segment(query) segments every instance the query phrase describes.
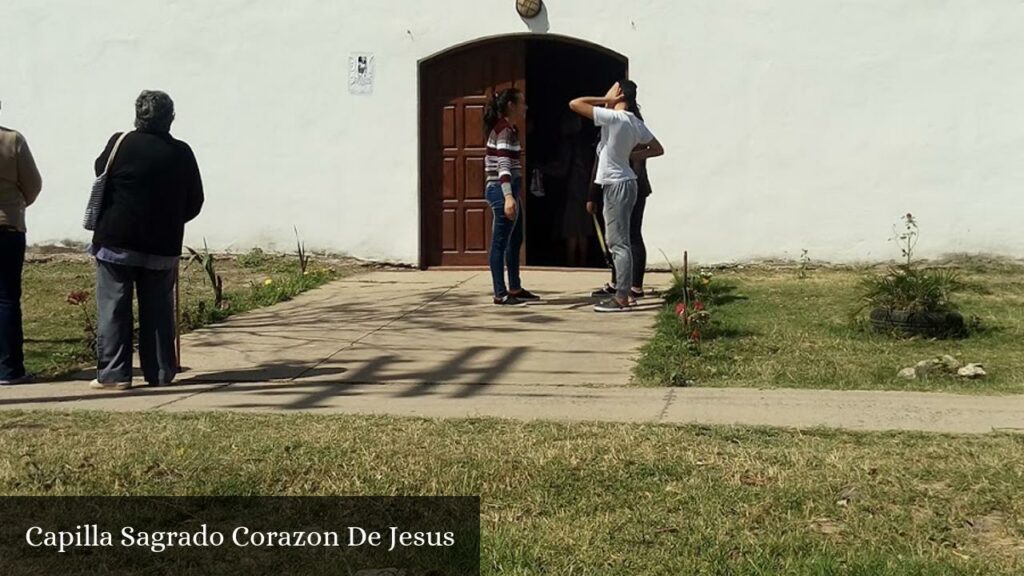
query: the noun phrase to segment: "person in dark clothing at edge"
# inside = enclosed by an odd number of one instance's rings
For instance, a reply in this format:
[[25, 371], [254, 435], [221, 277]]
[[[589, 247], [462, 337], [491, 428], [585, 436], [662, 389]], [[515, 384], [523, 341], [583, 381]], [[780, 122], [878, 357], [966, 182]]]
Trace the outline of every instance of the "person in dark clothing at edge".
[[[630, 241], [632, 256], [632, 286], [630, 290], [630, 298], [635, 299], [643, 298], [647, 295], [643, 288], [647, 264], [647, 254], [646, 247], [642, 234], [643, 219], [648, 197], [652, 194], [652, 188], [649, 177], [646, 159], [632, 160], [631, 165], [638, 178], [638, 197], [631, 214], [630, 227]], [[588, 212], [599, 213], [602, 206], [602, 188], [598, 184], [591, 187], [587, 206]], [[611, 282], [592, 292], [592, 297], [605, 297], [615, 294], [616, 272], [613, 264], [611, 270]]]
[[25, 137], [19, 132], [0, 126], [0, 385], [28, 384], [33, 378], [26, 371], [24, 363], [24, 340], [21, 303], [23, 270], [26, 250], [26, 211], [37, 199], [43, 186], [41, 177]]
[[95, 389], [125, 390], [132, 387], [133, 329], [133, 292], [137, 292], [139, 312], [139, 353], [144, 380], [151, 386], [170, 385], [177, 374], [173, 297], [185, 225], [199, 214], [205, 199], [197, 161], [190, 146], [170, 136], [170, 127], [175, 118], [173, 101], [165, 92], [143, 91], [137, 99], [135, 130], [126, 134], [114, 134], [95, 163], [96, 175], [102, 174], [118, 140], [123, 138], [108, 172], [107, 187], [90, 249], [96, 259], [97, 341], [97, 378], [89, 385]]

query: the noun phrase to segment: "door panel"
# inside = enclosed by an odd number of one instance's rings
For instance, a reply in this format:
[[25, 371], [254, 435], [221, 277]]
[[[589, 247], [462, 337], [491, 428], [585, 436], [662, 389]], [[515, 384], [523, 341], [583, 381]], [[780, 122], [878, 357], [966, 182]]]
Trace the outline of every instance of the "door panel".
[[466, 247], [467, 250], [478, 252], [482, 251], [486, 253], [488, 236], [485, 229], [486, 220], [485, 217], [485, 209], [474, 209], [466, 209], [465, 229]]
[[[491, 212], [484, 197], [485, 184], [484, 161], [486, 141], [483, 125], [483, 111], [492, 93], [513, 86], [525, 92], [525, 42], [521, 39], [507, 39], [478, 45], [446, 55], [424, 65], [421, 70], [421, 194], [421, 266], [486, 266], [492, 219]], [[525, 131], [521, 125], [520, 129], [525, 149]]]
[[443, 158], [442, 196], [443, 200], [457, 200], [456, 186], [457, 170], [456, 159], [450, 158]]
[[481, 148], [486, 147], [486, 140], [487, 136], [484, 132], [483, 114], [485, 106], [465, 106], [464, 121], [464, 145], [467, 147]]
[[443, 242], [442, 246], [445, 251], [451, 251], [456, 249], [457, 245], [457, 225], [456, 212], [452, 210], [445, 210], [442, 215], [443, 221]]
[[483, 157], [465, 158], [465, 167], [464, 172], [465, 176], [464, 185], [466, 199], [477, 200], [483, 200], [485, 197], [485, 163]]

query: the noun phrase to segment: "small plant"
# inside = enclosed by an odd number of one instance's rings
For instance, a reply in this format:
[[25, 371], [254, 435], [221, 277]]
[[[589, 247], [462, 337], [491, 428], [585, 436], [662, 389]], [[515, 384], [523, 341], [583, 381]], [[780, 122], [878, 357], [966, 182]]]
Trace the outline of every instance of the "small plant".
[[906, 266], [909, 267], [913, 265], [913, 255], [919, 239], [919, 228], [916, 220], [910, 212], [900, 218], [903, 223], [903, 232], [898, 229], [897, 225], [893, 225], [893, 235], [889, 240], [897, 243], [900, 247], [902, 254], [906, 261]]
[[195, 263], [202, 267], [214, 291], [214, 307], [221, 310], [226, 309], [227, 306], [224, 300], [223, 285], [223, 278], [215, 271], [215, 257], [210, 251], [204, 238], [204, 250], [202, 254], [190, 247], [186, 247], [190, 254], [190, 258], [186, 268], [193, 263]]
[[871, 309], [870, 317], [872, 326], [877, 330], [897, 333], [908, 336], [921, 335], [936, 337], [946, 337], [964, 333], [964, 322], [952, 297], [966, 287], [955, 270], [922, 267], [915, 261], [914, 256], [919, 237], [919, 225], [913, 215], [909, 213], [902, 217], [902, 231], [895, 225], [890, 240], [898, 244], [904, 261], [900, 264], [890, 266], [884, 275], [865, 278], [862, 282], [861, 306], [856, 313], [857, 317], [865, 309]]
[[806, 249], [802, 249], [801, 254], [799, 261], [798, 278], [803, 280], [808, 278], [808, 273], [810, 265], [809, 251]]
[[711, 314], [708, 306], [715, 301], [715, 291], [713, 275], [709, 270], [700, 269], [698, 273], [687, 276], [687, 271], [680, 271], [665, 257], [673, 277], [673, 284], [665, 294], [665, 300], [670, 306], [674, 304], [674, 313], [680, 324], [690, 352], [695, 355], [701, 355], [704, 335], [711, 326]]
[[269, 257], [261, 248], [257, 247], [244, 254], [237, 257], [237, 261], [240, 266], [247, 269], [255, 269], [265, 265], [269, 259]]
[[297, 244], [297, 254], [300, 265], [300, 274], [306, 275], [307, 269], [310, 259], [305, 250], [305, 244], [301, 241], [296, 227], [294, 227]]
[[919, 313], [941, 313], [955, 311], [957, 307], [950, 297], [965, 288], [957, 272], [946, 269], [921, 268], [913, 258], [919, 238], [919, 226], [917, 220], [909, 213], [900, 218], [903, 223], [902, 232], [894, 224], [893, 235], [889, 240], [897, 243], [905, 260], [902, 264], [890, 266], [884, 275], [869, 277], [863, 281], [863, 308], [870, 307]]
[[666, 255], [662, 252], [673, 278], [672, 286], [663, 294], [665, 301], [670, 304], [681, 302], [688, 304], [699, 298], [709, 303], [713, 302], [715, 297], [715, 286], [712, 272], [701, 268], [698, 273], [687, 276], [688, 271], [684, 271], [673, 265]]
[[182, 329], [189, 331], [208, 325], [221, 320], [229, 314], [229, 308], [221, 309], [209, 308], [206, 301], [202, 300], [198, 300], [194, 304], [184, 306], [182, 310]]
[[66, 300], [68, 304], [80, 308], [82, 312], [83, 332], [85, 335], [85, 341], [86, 347], [90, 350], [95, 351], [97, 340], [97, 332], [95, 319], [91, 310], [91, 306], [86, 305], [91, 301], [89, 292], [80, 290], [74, 290], [68, 294]]
[[670, 287], [664, 294], [665, 301], [668, 303], [685, 302], [686, 298], [686, 288], [687, 280], [683, 272], [675, 266], [663, 251], [661, 252], [673, 277], [672, 283]]
[[716, 296], [716, 288], [713, 274], [710, 270], [700, 269], [698, 273], [692, 276], [688, 284], [691, 292], [691, 298], [700, 298], [709, 303], [714, 301]]
[[676, 306], [674, 311], [682, 324], [684, 332], [688, 334], [688, 342], [691, 352], [699, 356], [702, 350], [702, 341], [704, 330], [711, 324], [711, 315], [700, 300], [694, 300], [691, 305], [680, 301]]

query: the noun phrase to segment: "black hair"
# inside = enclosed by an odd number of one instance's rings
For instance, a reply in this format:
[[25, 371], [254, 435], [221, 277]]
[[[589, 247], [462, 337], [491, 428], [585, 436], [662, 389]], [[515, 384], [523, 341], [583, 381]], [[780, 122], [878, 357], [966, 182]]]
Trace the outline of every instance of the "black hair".
[[619, 85], [623, 93], [628, 111], [632, 112], [636, 117], [643, 121], [643, 117], [641, 113], [640, 107], [637, 101], [637, 94], [638, 88], [636, 83], [627, 79], [619, 80]]
[[518, 101], [521, 91], [515, 88], [509, 88], [499, 92], [495, 92], [484, 109], [483, 116], [485, 132], [489, 134], [497, 124], [500, 119], [507, 113], [507, 109], [510, 104]]
[[152, 132], [169, 132], [171, 125], [175, 118], [174, 103], [168, 94], [160, 91], [143, 91], [136, 100], [136, 118], [135, 125], [137, 129]]

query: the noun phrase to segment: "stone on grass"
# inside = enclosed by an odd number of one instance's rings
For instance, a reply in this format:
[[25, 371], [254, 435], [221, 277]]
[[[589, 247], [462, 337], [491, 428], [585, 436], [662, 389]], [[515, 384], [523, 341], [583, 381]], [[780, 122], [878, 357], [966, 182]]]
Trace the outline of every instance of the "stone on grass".
[[950, 375], [955, 375], [962, 365], [956, 358], [950, 355], [945, 355], [918, 362], [913, 368], [917, 378], [925, 378], [933, 376]]
[[929, 360], [925, 360], [917, 363], [914, 368], [918, 378], [925, 378], [945, 371], [945, 367], [941, 359], [934, 358]]
[[905, 368], [899, 371], [898, 376], [899, 378], [909, 380], [915, 380], [917, 377], [917, 373], [914, 367], [908, 367], [910, 368]]
[[987, 373], [982, 364], [972, 363], [958, 370], [958, 376], [968, 379], [978, 379], [986, 377]]
[[968, 379], [977, 379], [987, 377], [983, 364], [977, 363], [963, 365], [951, 354], [920, 361], [915, 366], [902, 369], [898, 374], [898, 378], [907, 380], [924, 379], [931, 377], [947, 376], [957, 376]]

